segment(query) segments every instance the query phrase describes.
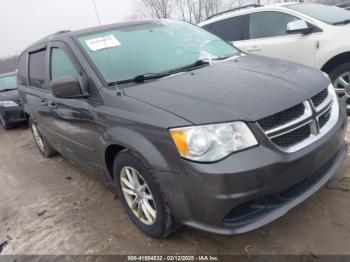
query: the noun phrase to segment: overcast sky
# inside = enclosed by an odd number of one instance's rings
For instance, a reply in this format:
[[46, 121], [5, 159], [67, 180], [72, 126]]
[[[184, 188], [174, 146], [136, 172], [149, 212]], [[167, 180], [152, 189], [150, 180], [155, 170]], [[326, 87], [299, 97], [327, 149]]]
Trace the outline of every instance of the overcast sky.
[[[0, 57], [6, 57], [18, 53], [33, 42], [49, 34], [62, 30], [72, 30], [90, 27], [98, 25], [97, 18], [93, 7], [92, 0], [0, 0]], [[95, 2], [101, 18], [102, 24], [110, 24], [128, 19], [132, 14], [136, 0], [95, 0]]]

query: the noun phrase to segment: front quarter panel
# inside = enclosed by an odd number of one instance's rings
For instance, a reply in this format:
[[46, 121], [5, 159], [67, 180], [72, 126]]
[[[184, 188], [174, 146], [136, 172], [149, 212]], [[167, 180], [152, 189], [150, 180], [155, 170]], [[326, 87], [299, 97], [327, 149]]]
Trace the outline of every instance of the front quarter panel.
[[324, 31], [320, 34], [317, 35], [317, 40], [319, 44], [319, 47], [316, 52], [316, 69], [321, 69], [329, 61], [336, 56], [343, 53], [350, 52], [350, 48], [349, 44], [350, 40], [350, 25], [340, 26], [334, 26], [328, 25], [323, 28]]
[[191, 124], [181, 118], [150, 105], [122, 95], [118, 96], [116, 91], [105, 88], [101, 88], [101, 95], [105, 104], [93, 109], [99, 122], [99, 126], [103, 127], [100, 146], [101, 158], [104, 161], [106, 151], [109, 146], [114, 145], [118, 145], [132, 151], [141, 157], [154, 170], [160, 172], [169, 171], [182, 173], [181, 166], [178, 164], [180, 157], [168, 131], [168, 127], [189, 125]]

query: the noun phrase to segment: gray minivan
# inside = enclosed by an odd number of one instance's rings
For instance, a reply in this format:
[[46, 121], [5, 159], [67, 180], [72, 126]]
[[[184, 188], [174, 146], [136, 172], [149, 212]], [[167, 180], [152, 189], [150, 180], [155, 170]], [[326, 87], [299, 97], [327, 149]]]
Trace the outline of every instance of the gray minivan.
[[347, 147], [344, 141], [347, 123], [344, 101], [337, 98], [328, 76], [311, 68], [283, 61], [246, 54], [204, 30], [187, 23], [157, 20], [116, 24], [72, 32], [59, 32], [35, 43], [21, 54], [18, 75], [20, 94], [30, 118], [32, 131], [39, 150], [47, 158], [57, 152], [87, 168], [91, 169], [114, 185], [118, 196], [134, 224], [147, 235], [159, 238], [168, 236], [178, 224], [220, 234], [238, 234], [256, 229], [278, 218], [316, 192], [333, 176], [347, 154]]

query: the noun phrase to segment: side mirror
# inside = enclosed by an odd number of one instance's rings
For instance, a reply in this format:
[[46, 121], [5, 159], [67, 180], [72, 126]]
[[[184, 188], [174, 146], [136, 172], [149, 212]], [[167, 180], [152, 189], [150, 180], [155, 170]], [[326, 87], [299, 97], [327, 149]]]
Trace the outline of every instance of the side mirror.
[[83, 91], [79, 81], [75, 78], [71, 76], [63, 76], [51, 81], [49, 86], [52, 91], [53, 96], [54, 96], [58, 98], [69, 99], [77, 98], [86, 97], [86, 95]]
[[293, 21], [288, 23], [287, 26], [287, 33], [289, 34], [293, 34], [300, 33], [305, 35], [308, 34], [312, 33], [313, 29], [312, 27], [308, 27], [310, 26], [303, 20], [296, 20], [298, 21]]

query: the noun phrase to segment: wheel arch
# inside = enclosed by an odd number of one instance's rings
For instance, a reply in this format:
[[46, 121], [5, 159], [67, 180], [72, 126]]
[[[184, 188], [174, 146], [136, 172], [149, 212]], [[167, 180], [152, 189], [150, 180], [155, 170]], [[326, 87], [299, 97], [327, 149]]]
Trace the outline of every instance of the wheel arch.
[[104, 158], [106, 167], [109, 175], [113, 182], [114, 179], [113, 174], [113, 167], [114, 161], [117, 156], [120, 152], [127, 151], [128, 149], [123, 146], [119, 145], [115, 143], [108, 146], [105, 151]]
[[131, 129], [122, 127], [120, 128], [116, 128], [109, 131], [108, 135], [110, 138], [104, 151], [104, 159], [106, 167], [111, 179], [113, 180], [113, 167], [114, 161], [118, 154], [122, 152], [128, 151], [136, 156], [148, 166], [151, 170], [158, 171], [166, 171], [170, 170], [168, 163], [156, 146], [154, 144], [141, 134]]
[[333, 70], [339, 65], [343, 64], [348, 63], [350, 62], [350, 51], [348, 52], [344, 52], [337, 55], [333, 57], [326, 62], [321, 69], [321, 71], [328, 73], [328, 74]]

